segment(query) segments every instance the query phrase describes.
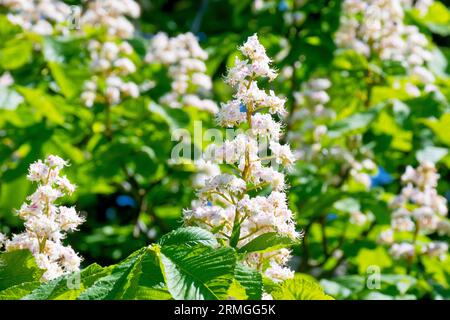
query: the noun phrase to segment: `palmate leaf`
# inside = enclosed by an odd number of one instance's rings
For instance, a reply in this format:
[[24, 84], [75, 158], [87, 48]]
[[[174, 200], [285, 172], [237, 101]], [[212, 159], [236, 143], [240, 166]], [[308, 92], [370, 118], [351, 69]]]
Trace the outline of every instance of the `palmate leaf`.
[[295, 278], [284, 281], [278, 288], [271, 292], [272, 297], [276, 300], [333, 300], [333, 297], [325, 294], [322, 288], [318, 283], [302, 278]]
[[43, 273], [43, 270], [39, 269], [36, 264], [34, 258], [29, 250], [18, 250], [0, 254], [0, 290], [4, 290], [13, 286], [29, 282], [39, 281]]
[[267, 252], [294, 245], [297, 243], [288, 237], [279, 235], [275, 232], [269, 232], [261, 235], [257, 237], [242, 247], [238, 249], [238, 252]]
[[160, 258], [161, 269], [162, 269], [167, 287], [169, 291], [174, 299], [199, 300], [215, 300], [225, 297], [228, 289], [232, 282], [234, 274], [234, 270], [236, 262], [236, 255], [234, 250], [228, 247], [224, 247], [217, 249], [201, 245], [193, 247], [177, 245], [176, 246], [154, 247], [153, 248]]

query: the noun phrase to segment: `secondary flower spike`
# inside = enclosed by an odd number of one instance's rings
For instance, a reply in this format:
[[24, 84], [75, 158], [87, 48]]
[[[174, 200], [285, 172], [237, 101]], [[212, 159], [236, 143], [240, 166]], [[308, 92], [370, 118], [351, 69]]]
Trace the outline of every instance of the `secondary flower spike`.
[[[436, 233], [441, 236], [450, 234], [450, 222], [447, 217], [448, 210], [447, 205], [447, 200], [438, 194], [437, 189], [438, 181], [440, 176], [437, 171], [433, 163], [424, 161], [415, 169], [409, 165], [401, 178], [404, 186], [400, 194], [396, 196], [390, 204], [393, 210], [391, 220], [391, 228], [384, 231], [380, 234], [379, 242], [385, 244], [390, 245], [390, 251], [394, 258], [401, 259], [412, 260], [417, 255], [426, 255], [440, 258], [444, 260], [448, 251], [448, 245], [446, 242], [433, 240], [429, 242], [423, 242], [419, 235], [428, 235]], [[396, 236], [400, 234], [410, 234], [409, 241], [403, 241], [399, 242]]]
[[[234, 88], [235, 92], [232, 100], [222, 104], [216, 116], [219, 126], [240, 129], [247, 129], [233, 139], [227, 140], [221, 145], [210, 145], [206, 152], [204, 162], [211, 166], [223, 163], [227, 164], [227, 170], [210, 170], [212, 174], [208, 177], [203, 176], [198, 193], [199, 200], [193, 202], [192, 210], [185, 210], [184, 217], [186, 224], [200, 226], [213, 232], [226, 245], [241, 248], [256, 238], [267, 233], [274, 233], [296, 240], [301, 236], [295, 229], [293, 215], [287, 204], [285, 179], [282, 169], [291, 167], [295, 160], [289, 146], [280, 144], [281, 124], [275, 119], [285, 114], [284, 99], [276, 96], [273, 91], [267, 91], [258, 87], [257, 79], [266, 78], [271, 81], [278, 75], [270, 65], [271, 61], [256, 34], [249, 38], [240, 49], [246, 60], [236, 59], [235, 66], [228, 71], [226, 82]], [[269, 278], [277, 282], [293, 277], [294, 272], [285, 266], [290, 257], [290, 251], [285, 248], [269, 252], [247, 254], [243, 260], [246, 264], [262, 272]], [[261, 155], [260, 149], [265, 146], [269, 148], [268, 155]]]
[[78, 271], [81, 259], [70, 246], [64, 246], [63, 241], [67, 233], [77, 230], [78, 226], [84, 222], [84, 218], [77, 213], [74, 207], [59, 206], [55, 203], [58, 198], [74, 193], [75, 185], [71, 184], [66, 176], [61, 176], [60, 171], [69, 163], [57, 156], [51, 155], [44, 161], [39, 160], [30, 165], [27, 179], [37, 183], [37, 189], [27, 200], [17, 212], [18, 216], [25, 221], [25, 231], [19, 234], [13, 235], [11, 240], [2, 239], [0, 234], [0, 243], [4, 243], [5, 251], [28, 249], [34, 256], [39, 267], [45, 270], [41, 280], [47, 281], [55, 278], [65, 273]]

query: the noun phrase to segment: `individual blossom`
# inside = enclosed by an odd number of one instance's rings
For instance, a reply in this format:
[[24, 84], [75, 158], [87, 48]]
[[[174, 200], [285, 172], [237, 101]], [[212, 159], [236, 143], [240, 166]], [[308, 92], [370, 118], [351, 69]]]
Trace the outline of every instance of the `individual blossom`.
[[60, 171], [69, 164], [59, 156], [49, 155], [45, 161], [39, 160], [30, 165], [27, 178], [31, 181], [37, 183], [37, 190], [30, 196], [17, 212], [18, 216], [24, 221], [25, 231], [14, 235], [9, 240], [0, 234], [0, 248], [3, 244], [7, 252], [16, 250], [25, 249], [30, 250], [36, 260], [38, 267], [44, 270], [42, 281], [49, 281], [66, 273], [78, 271], [81, 259], [71, 247], [63, 244], [67, 232], [74, 232], [84, 222], [84, 218], [79, 215], [74, 207], [58, 206], [56, 201], [67, 194], [71, 194], [75, 190], [75, 186], [64, 176], [60, 176]]
[[190, 106], [213, 113], [217, 112], [218, 108], [215, 102], [204, 97], [210, 93], [212, 86], [211, 78], [206, 73], [206, 67], [205, 62], [208, 57], [208, 53], [201, 48], [195, 36], [190, 32], [171, 38], [164, 33], [160, 32], [155, 35], [151, 40], [145, 60], [150, 64], [157, 63], [167, 67], [168, 75], [171, 80], [171, 90], [162, 96], [159, 102], [174, 108], [180, 108], [186, 106]]
[[[185, 224], [199, 226], [210, 230], [224, 243], [231, 246], [241, 248], [256, 238], [268, 233], [273, 233], [296, 240], [302, 235], [296, 230], [292, 213], [289, 208], [285, 191], [285, 179], [282, 169], [291, 166], [295, 160], [288, 146], [280, 143], [281, 133], [281, 125], [275, 118], [284, 113], [284, 99], [276, 97], [273, 92], [268, 92], [258, 87], [257, 79], [264, 77], [271, 81], [276, 77], [275, 71], [270, 67], [270, 61], [256, 35], [252, 35], [240, 49], [246, 60], [237, 60], [235, 66], [230, 69], [225, 79], [236, 90], [232, 101], [222, 104], [217, 116], [218, 123], [223, 127], [248, 128], [244, 133], [237, 134], [233, 139], [226, 139], [222, 145], [210, 145], [207, 150], [207, 157], [200, 163], [212, 169], [202, 182], [201, 186], [198, 190], [198, 200], [194, 201], [191, 209], [184, 211]], [[250, 253], [244, 256], [244, 263], [260, 271], [267, 277], [277, 282], [293, 277], [293, 271], [286, 266], [291, 254], [287, 248], [263, 253]], [[211, 164], [225, 163], [229, 168], [225, 173]], [[267, 154], [261, 155], [262, 146], [268, 147]], [[268, 188], [264, 194], [258, 194], [263, 188]]]

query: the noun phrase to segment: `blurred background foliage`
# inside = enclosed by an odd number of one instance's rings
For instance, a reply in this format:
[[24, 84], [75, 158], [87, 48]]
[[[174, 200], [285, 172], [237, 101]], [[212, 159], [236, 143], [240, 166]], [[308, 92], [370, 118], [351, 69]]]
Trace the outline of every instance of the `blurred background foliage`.
[[[232, 64], [239, 45], [256, 31], [278, 70], [293, 67], [293, 77], [281, 77], [271, 85], [288, 99], [287, 109], [295, 108], [293, 93], [312, 77], [327, 77], [332, 81], [330, 106], [338, 116], [323, 144], [342, 145], [351, 150], [353, 139], [361, 139], [355, 146], [371, 150], [379, 173], [371, 177], [371, 188], [365, 190], [344, 177], [339, 162], [310, 163], [300, 160], [289, 176], [291, 208], [297, 213], [298, 227], [307, 233], [302, 245], [294, 248], [295, 258], [291, 264], [297, 271], [317, 277], [330, 294], [337, 298], [450, 298], [450, 264], [425, 258], [411, 270], [392, 259], [385, 248], [376, 242], [379, 232], [390, 223], [389, 199], [401, 189], [399, 179], [407, 165], [417, 165], [420, 158], [435, 161], [441, 177], [438, 189], [440, 194], [450, 197], [450, 118], [449, 114], [450, 80], [450, 15], [447, 1], [436, 2], [432, 12], [425, 16], [409, 13], [406, 18], [409, 23], [417, 25], [434, 43], [433, 71], [441, 76], [438, 83], [442, 96], [431, 93], [412, 98], [401, 88], [394, 88], [392, 77], [402, 72], [396, 65], [380, 65], [352, 52], [337, 52], [333, 36], [339, 26], [341, 0], [267, 1], [257, 11], [253, 0], [210, 0], [188, 1], [139, 0], [143, 13], [135, 22], [137, 34], [130, 42], [135, 50], [133, 59], [139, 70], [133, 76], [135, 81], [156, 80], [157, 86], [136, 99], [127, 100], [111, 110], [111, 132], [105, 126], [105, 112], [100, 104], [88, 110], [79, 99], [83, 83], [90, 75], [86, 41], [91, 37], [41, 37], [28, 33], [9, 23], [4, 14], [0, 15], [0, 73], [10, 71], [16, 81], [13, 89], [0, 88], [0, 232], [11, 233], [21, 230], [22, 222], [13, 214], [34, 188], [26, 179], [28, 164], [49, 154], [56, 154], [71, 161], [66, 171], [68, 178], [79, 186], [76, 195], [65, 201], [76, 206], [87, 218], [86, 223], [66, 240], [84, 257], [84, 264], [95, 262], [105, 265], [117, 262], [135, 250], [156, 240], [182, 223], [181, 214], [195, 197], [191, 179], [196, 170], [193, 164], [171, 165], [169, 161], [175, 141], [171, 141], [171, 133], [178, 128], [186, 128], [192, 132], [194, 120], [202, 120], [204, 130], [215, 125], [212, 115], [192, 108], [171, 109], [156, 102], [171, 84], [159, 65], [143, 63], [148, 40], [160, 30], [173, 36], [190, 31], [197, 36], [202, 47], [209, 52], [208, 73], [213, 79], [213, 92], [215, 101], [225, 101], [232, 92], [223, 82], [224, 71]], [[367, 266], [378, 265], [382, 271], [381, 290], [368, 290], [366, 284]], [[349, 214], [355, 210], [372, 213], [372, 220], [360, 226], [349, 223]], [[328, 176], [342, 177], [342, 183], [326, 183]], [[81, 1], [64, 1], [78, 6]]]

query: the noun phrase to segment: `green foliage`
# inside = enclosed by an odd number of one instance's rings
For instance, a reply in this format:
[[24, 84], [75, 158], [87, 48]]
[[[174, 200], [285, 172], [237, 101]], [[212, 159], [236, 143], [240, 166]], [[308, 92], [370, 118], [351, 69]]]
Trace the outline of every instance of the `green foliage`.
[[332, 297], [324, 293], [322, 287], [317, 283], [306, 279], [298, 278], [287, 280], [279, 286], [280, 287], [270, 293], [274, 299], [279, 300], [332, 300]]
[[274, 232], [267, 232], [257, 237], [249, 242], [237, 250], [240, 252], [267, 252], [294, 245], [296, 242], [289, 238], [290, 237], [281, 236]]
[[[0, 290], [2, 291], [9, 288], [26, 283], [33, 283], [39, 280], [43, 272], [43, 271], [38, 268], [31, 253], [27, 250], [18, 250], [13, 252], [1, 253], [0, 256]], [[30, 285], [26, 285], [26, 288], [30, 288]], [[24, 286], [21, 290], [25, 290]]]
[[[257, 11], [253, 1], [209, 1], [206, 7], [196, 1], [179, 0], [173, 1], [156, 0], [149, 6], [142, 5], [142, 17], [134, 24], [140, 28], [135, 37], [128, 40], [135, 50], [131, 58], [139, 69], [130, 79], [137, 83], [154, 82], [156, 86], [142, 91], [140, 97], [126, 100], [110, 108], [101, 100], [88, 109], [81, 100], [83, 84], [93, 76], [88, 49], [89, 41], [108, 39], [104, 30], [87, 30], [86, 34], [40, 36], [10, 22], [5, 8], [0, 8], [0, 77], [8, 72], [14, 79], [14, 84], [0, 87], [0, 233], [13, 234], [22, 230], [22, 222], [15, 213], [33, 186], [25, 179], [29, 164], [49, 154], [57, 154], [71, 162], [66, 175], [79, 186], [73, 198], [63, 200], [67, 205], [75, 203], [88, 220], [79, 231], [65, 240], [85, 258], [81, 271], [42, 284], [40, 271], [28, 250], [0, 253], [0, 299], [260, 299], [265, 291], [277, 299], [369, 299], [450, 299], [450, 269], [448, 261], [421, 255], [411, 262], [393, 259], [386, 248], [377, 242], [380, 232], [389, 227], [392, 210], [388, 204], [400, 188], [400, 178], [406, 166], [428, 161], [434, 162], [441, 177], [437, 189], [443, 197], [450, 191], [450, 41], [450, 10], [444, 1], [434, 1], [427, 12], [406, 9], [405, 23], [418, 27], [428, 40], [432, 57], [427, 66], [434, 73], [436, 90], [427, 88], [414, 77], [401, 61], [381, 60], [375, 54], [367, 57], [354, 51], [336, 48], [334, 40], [342, 12], [341, 1], [268, 1]], [[208, 51], [207, 70], [213, 81], [212, 96], [217, 102], [229, 99], [232, 91], [223, 82], [223, 74], [234, 62], [238, 47], [250, 34], [257, 33], [281, 75], [269, 87], [287, 98], [287, 137], [300, 136], [299, 148], [308, 151], [287, 174], [290, 208], [295, 212], [299, 230], [306, 236], [298, 243], [270, 232], [261, 235], [239, 248], [239, 228], [235, 229], [229, 243], [238, 249], [226, 247], [212, 234], [200, 228], [182, 226], [182, 210], [190, 207], [195, 195], [192, 180], [196, 170], [192, 159], [185, 158], [181, 165], [170, 162], [174, 145], [173, 132], [178, 129], [193, 135], [195, 121], [202, 121], [202, 133], [215, 126], [213, 115], [190, 107], [175, 110], [159, 102], [159, 98], [171, 88], [171, 82], [162, 65], [144, 62], [149, 36], [163, 30], [174, 36], [189, 30], [199, 36], [201, 46]], [[260, 271], [247, 267], [243, 261], [247, 253], [262, 254], [282, 248], [290, 248], [295, 256], [290, 266], [297, 272], [295, 278], [280, 284], [269, 281]], [[329, 109], [335, 114], [325, 120], [319, 117], [303, 122], [305, 107], [296, 106], [296, 94], [309, 79], [325, 77], [331, 80]], [[371, 158], [377, 167], [366, 174], [371, 179], [367, 188], [354, 179], [351, 164]], [[209, 142], [183, 141], [183, 146], [193, 152], [203, 150]], [[374, 274], [368, 272], [374, 266], [381, 270], [379, 286], [368, 288]], [[327, 127], [327, 133], [316, 139], [313, 129], [319, 125]], [[355, 224], [352, 214], [362, 212], [368, 220]], [[408, 84], [415, 84], [421, 92], [417, 97], [408, 92]], [[449, 243], [449, 235], [433, 235], [433, 239]], [[301, 124], [290, 121], [299, 111]], [[383, 172], [390, 178], [382, 183], [378, 175]], [[300, 275], [314, 274], [320, 282]], [[320, 145], [320, 150], [314, 155], [307, 153]], [[430, 241], [426, 234], [419, 240]]]

